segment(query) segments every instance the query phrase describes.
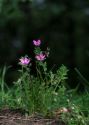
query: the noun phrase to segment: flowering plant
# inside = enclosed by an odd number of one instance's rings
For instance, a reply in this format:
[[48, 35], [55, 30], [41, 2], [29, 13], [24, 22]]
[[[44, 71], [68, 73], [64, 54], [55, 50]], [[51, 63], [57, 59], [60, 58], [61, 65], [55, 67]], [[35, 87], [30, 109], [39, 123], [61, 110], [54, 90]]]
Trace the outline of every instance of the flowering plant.
[[[55, 115], [56, 117], [60, 117], [64, 122], [69, 124], [69, 119], [72, 118], [71, 123], [70, 125], [72, 125], [73, 120], [77, 119], [76, 115], [80, 117], [81, 116], [78, 111], [78, 113], [76, 114], [71, 107], [72, 104], [67, 103], [67, 101], [69, 98], [67, 92], [66, 86], [67, 72], [68, 72], [67, 68], [63, 65], [54, 73], [50, 69], [48, 72], [47, 66], [46, 59], [48, 56], [48, 51], [46, 52], [42, 51], [40, 47], [41, 43], [41, 40], [33, 40], [34, 49], [36, 65], [36, 76], [31, 74], [31, 67], [28, 66], [31, 66], [32, 61], [31, 61], [32, 59], [27, 56], [23, 57], [20, 58], [19, 63], [22, 67], [21, 71], [20, 69], [21, 76], [18, 80], [15, 85], [16, 85], [16, 101], [17, 105], [23, 109], [28, 113], [30, 114], [33, 113], [40, 113], [44, 115], [51, 116]], [[82, 124], [81, 125], [85, 125], [84, 119], [83, 122], [78, 122]], [[72, 113], [73, 111], [73, 114]], [[73, 116], [73, 119], [72, 117]], [[83, 123], [84, 121], [84, 124]]]
[[[24, 113], [32, 114], [36, 113], [42, 115], [51, 117], [55, 117], [62, 120], [63, 124], [74, 125], [87, 125], [86, 122], [86, 118], [82, 111], [80, 109], [80, 105], [75, 105], [72, 101], [74, 96], [77, 101], [75, 102], [79, 101], [80, 99], [78, 96], [79, 100], [73, 94], [72, 89], [70, 93], [66, 85], [67, 73], [68, 72], [67, 68], [63, 65], [56, 70], [55, 73], [51, 70], [48, 70], [47, 67], [46, 58], [48, 57], [49, 53], [48, 48], [47, 51], [42, 51], [40, 47], [41, 43], [41, 40], [39, 41], [34, 40], [33, 45], [34, 43], [34, 49], [36, 65], [36, 73], [38, 74], [32, 75], [31, 71], [32, 59], [27, 56], [22, 57], [19, 59], [19, 63], [22, 68], [19, 70], [20, 74], [20, 76], [18, 80], [15, 83], [12, 90], [7, 87], [7, 91], [5, 90], [6, 86], [6, 85], [3, 78], [4, 78], [6, 67], [4, 69], [2, 73], [2, 77], [0, 80], [1, 84], [0, 88], [1, 91], [0, 96], [2, 107], [7, 105], [11, 107], [10, 108], [14, 107], [15, 108], [20, 108], [26, 112]], [[89, 94], [87, 99], [87, 103], [89, 99]], [[83, 101], [83, 105], [84, 103], [86, 101]], [[82, 104], [82, 101], [79, 103]], [[82, 98], [81, 96], [81, 100], [82, 100]]]
[[[47, 48], [47, 51], [42, 51], [40, 47], [41, 45], [41, 40], [33, 40], [34, 50], [36, 62], [36, 69], [37, 75], [35, 76], [31, 74], [29, 65], [32, 63], [32, 59], [27, 56], [19, 58], [19, 63], [22, 67], [21, 71], [20, 69], [21, 76], [16, 83], [17, 90], [18, 90], [16, 94], [18, 93], [17, 102], [20, 106], [28, 112], [30, 113], [33, 112], [42, 112], [46, 115], [49, 110], [51, 112], [52, 109], [54, 109], [54, 107], [52, 107], [52, 103], [56, 104], [59, 99], [60, 92], [62, 96], [63, 93], [64, 95], [65, 88], [63, 84], [60, 84], [67, 79], [67, 69], [63, 64], [57, 71], [55, 75], [51, 70], [49, 71], [47, 70], [47, 66], [46, 59], [48, 56], [47, 52], [48, 54], [49, 52]], [[53, 94], [56, 93], [56, 89], [57, 90], [57, 94]], [[61, 99], [61, 96], [60, 97]]]

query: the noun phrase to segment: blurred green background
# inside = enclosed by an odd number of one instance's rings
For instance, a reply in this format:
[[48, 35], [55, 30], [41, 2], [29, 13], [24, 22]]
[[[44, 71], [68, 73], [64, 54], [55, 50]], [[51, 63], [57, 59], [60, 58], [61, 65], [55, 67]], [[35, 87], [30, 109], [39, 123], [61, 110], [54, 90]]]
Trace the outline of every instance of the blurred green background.
[[15, 78], [17, 67], [18, 59], [22, 56], [26, 54], [27, 54], [31, 57], [33, 56], [33, 52], [32, 40], [35, 39], [41, 39], [42, 41], [42, 45], [43, 49], [46, 49], [46, 47], [50, 47], [51, 51], [49, 56], [48, 63], [49, 67], [53, 67], [56, 68], [62, 64], [65, 64], [69, 69], [69, 84], [71, 84], [71, 86], [75, 86], [76, 84], [84, 82], [78, 75], [73, 68], [77, 68], [83, 75], [88, 81], [89, 79], [89, 0], [0, 0], [0, 67], [2, 67], [5, 65], [10, 65], [13, 67], [8, 72], [7, 78], [9, 82], [14, 80]]

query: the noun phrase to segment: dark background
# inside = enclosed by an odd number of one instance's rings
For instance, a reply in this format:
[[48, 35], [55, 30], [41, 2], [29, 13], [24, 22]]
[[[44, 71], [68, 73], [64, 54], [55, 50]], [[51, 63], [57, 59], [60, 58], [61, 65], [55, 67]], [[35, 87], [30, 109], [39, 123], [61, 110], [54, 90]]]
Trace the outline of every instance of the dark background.
[[17, 71], [18, 67], [17, 64], [20, 57], [26, 55], [24, 54], [28, 54], [31, 58], [33, 56], [33, 52], [32, 40], [35, 39], [40, 39], [42, 40], [42, 44], [43, 50], [50, 46], [50, 53], [48, 61], [48, 67], [55, 67], [56, 70], [62, 63], [68, 67], [69, 71], [69, 81], [68, 81], [71, 86], [71, 87], [75, 87], [79, 82], [82, 87], [82, 84], [86, 81], [80, 77], [74, 69], [75, 68], [77, 68], [84, 77], [85, 78], [89, 81], [89, 0], [1, 0], [0, 3], [0, 65], [1, 69], [4, 65], [10, 66], [9, 65], [13, 66], [6, 72], [8, 72], [6, 76], [7, 83], [9, 83], [16, 79], [18, 75], [17, 76]]

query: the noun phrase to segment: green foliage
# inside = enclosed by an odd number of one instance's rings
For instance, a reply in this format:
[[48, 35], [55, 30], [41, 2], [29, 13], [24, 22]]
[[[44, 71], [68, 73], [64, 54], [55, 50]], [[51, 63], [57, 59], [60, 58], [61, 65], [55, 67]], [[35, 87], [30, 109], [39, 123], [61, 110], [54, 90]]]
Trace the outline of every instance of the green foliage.
[[[20, 108], [30, 115], [31, 114], [38, 113], [42, 115], [43, 116], [51, 117], [55, 117], [55, 116], [62, 120], [65, 124], [72, 125], [80, 125], [78, 124], [84, 125], [88, 125], [89, 110], [88, 106], [89, 98], [89, 94], [87, 93], [80, 95], [77, 94], [76, 91], [72, 90], [71, 91], [66, 89], [65, 85], [65, 81], [67, 78], [67, 72], [68, 72], [67, 68], [63, 65], [55, 72], [57, 73], [53, 73], [52, 71], [47, 72], [47, 70], [46, 69], [46, 74], [43, 78], [43, 72], [38, 72], [38, 76], [36, 77], [30, 74], [30, 70], [29, 70], [28, 66], [21, 67], [23, 68], [19, 71], [21, 75], [21, 76], [18, 80], [18, 81], [14, 83], [14, 85], [12, 89], [6, 86], [4, 80], [6, 69], [6, 67], [2, 70], [1, 75], [2, 76], [0, 82], [1, 87], [0, 96], [0, 108], [2, 108], [7, 107], [17, 109], [15, 108]], [[44, 68], [45, 61], [44, 63], [43, 61], [43, 66], [38, 62], [37, 64], [39, 68], [41, 66], [41, 69]]]
[[69, 101], [70, 105], [69, 103], [70, 111], [66, 113], [64, 113], [61, 115], [62, 119], [66, 124], [71, 125], [79, 125], [79, 124], [83, 125], [87, 125], [86, 119], [84, 115], [81, 111], [80, 108], [73, 104], [72, 105]]
[[10, 107], [10, 108], [15, 106], [14, 103], [15, 105], [14, 101], [13, 94], [13, 89], [9, 88], [5, 82], [4, 78], [5, 80], [5, 75], [8, 68], [7, 68], [5, 65], [3, 69], [0, 69], [0, 109], [6, 107]]
[[[42, 112], [46, 115], [48, 112], [48, 111], [50, 112], [55, 108], [61, 105], [59, 104], [62, 104], [62, 101], [66, 99], [63, 98], [67, 98], [63, 96], [65, 96], [65, 90], [66, 90], [63, 84], [63, 80], [65, 80], [66, 74], [67, 76], [67, 71], [65, 67], [65, 71], [63, 73], [65, 72], [65, 75], [61, 73], [58, 74], [58, 72], [54, 74], [55, 76], [53, 83], [52, 81], [52, 77], [51, 79], [50, 73], [46, 74], [46, 76], [44, 76], [44, 79], [41, 72], [39, 70], [38, 75], [39, 76], [35, 77], [31, 75], [27, 75], [29, 74], [28, 68], [26, 67], [24, 68], [27, 68], [22, 70], [26, 70], [24, 71], [26, 72], [20, 71], [22, 73], [21, 77], [15, 84], [16, 88], [15, 89], [17, 90], [15, 94], [16, 94], [16, 98], [18, 99], [15, 100], [18, 100], [17, 103], [20, 104], [21, 108], [22, 108], [29, 112], [30, 113], [40, 112], [41, 114]], [[58, 70], [60, 73], [63, 68], [64, 70], [64, 66], [60, 66], [62, 67]], [[41, 66], [38, 63], [39, 67]], [[41, 67], [41, 69], [43, 68], [45, 67]], [[56, 89], [58, 89], [57, 91], [56, 93]], [[52, 76], [52, 71], [51, 74]], [[61, 83], [62, 81], [62, 84], [59, 83]]]

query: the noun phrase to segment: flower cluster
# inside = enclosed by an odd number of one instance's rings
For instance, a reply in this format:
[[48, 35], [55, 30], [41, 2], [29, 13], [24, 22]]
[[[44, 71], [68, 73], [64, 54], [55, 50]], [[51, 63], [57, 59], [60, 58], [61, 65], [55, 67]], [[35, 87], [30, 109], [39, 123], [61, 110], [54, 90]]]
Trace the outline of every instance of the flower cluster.
[[[45, 55], [42, 51], [38, 54], [39, 53], [36, 53], [35, 58], [37, 61], [44, 61], [46, 58], [46, 53]], [[31, 59], [25, 56], [26, 57], [21, 57], [20, 60], [19, 64], [22, 65], [27, 66], [31, 61]], [[36, 48], [36, 50], [38, 46], [39, 48], [41, 44], [41, 40], [33, 40], [33, 44]]]

